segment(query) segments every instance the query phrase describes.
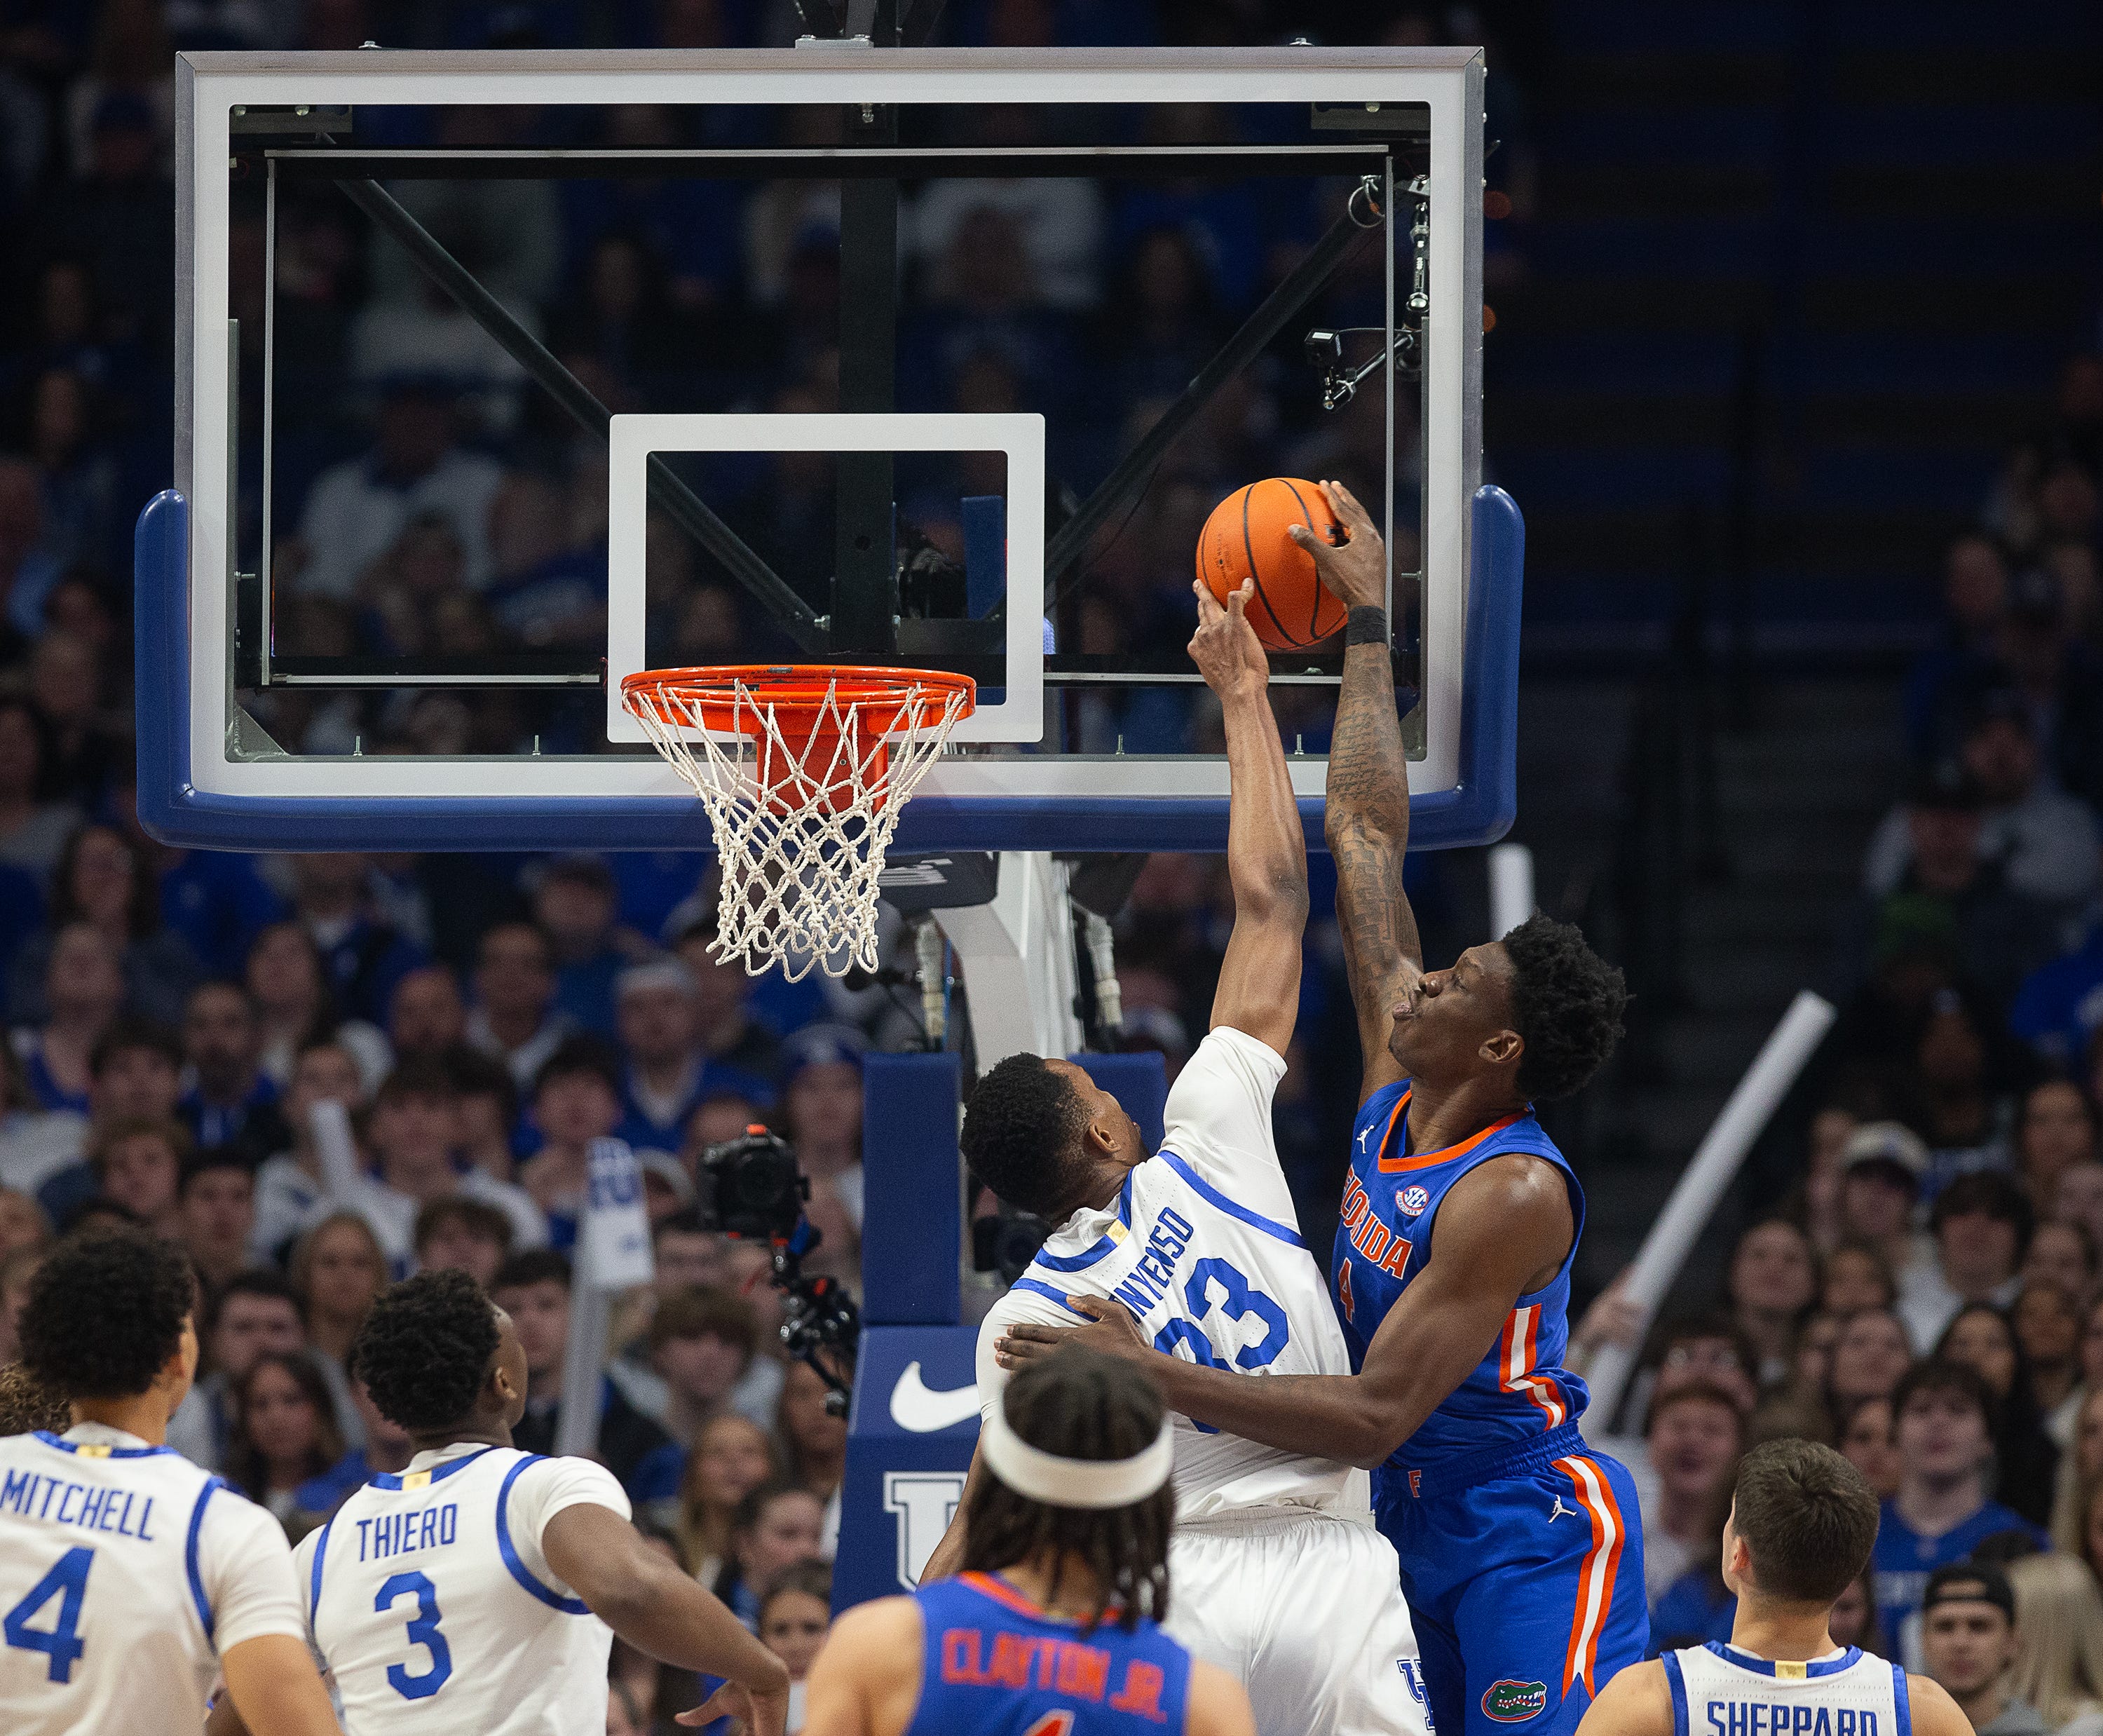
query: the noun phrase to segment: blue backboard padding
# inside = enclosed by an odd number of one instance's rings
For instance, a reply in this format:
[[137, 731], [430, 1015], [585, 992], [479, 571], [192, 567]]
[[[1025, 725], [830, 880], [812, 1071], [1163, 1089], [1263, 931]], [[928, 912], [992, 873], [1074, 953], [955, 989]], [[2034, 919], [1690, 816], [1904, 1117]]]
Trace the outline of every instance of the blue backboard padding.
[[960, 1319], [959, 1269], [962, 1233], [958, 1119], [960, 1058], [954, 1053], [869, 1054], [864, 1063], [864, 1168], [866, 1182], [863, 1243], [872, 1256], [864, 1262], [863, 1318], [872, 1325], [954, 1325]]
[[967, 616], [973, 620], [985, 620], [1005, 598], [1007, 584], [1007, 518], [1005, 497], [996, 496], [961, 496], [959, 505], [963, 541]]
[[1098, 1087], [1110, 1093], [1138, 1125], [1147, 1151], [1157, 1150], [1163, 1140], [1167, 1084], [1163, 1056], [1158, 1050], [1128, 1053], [1110, 1054], [1083, 1053], [1070, 1057], [1086, 1071]]
[[[139, 817], [148, 833], [171, 846], [254, 851], [571, 850], [585, 837], [601, 850], [707, 849], [711, 835], [699, 803], [689, 799], [294, 798], [206, 794], [191, 784], [189, 752], [188, 507], [181, 494], [162, 491], [143, 510], [135, 535]], [[1457, 785], [1412, 799], [1412, 848], [1432, 849], [1489, 844], [1508, 830], [1516, 809], [1516, 708], [1524, 535], [1518, 508], [1501, 489], [1486, 485], [1474, 496]], [[1225, 798], [949, 799], [923, 793], [905, 808], [891, 848], [906, 853], [955, 849], [1224, 851], [1229, 819]], [[1306, 797], [1299, 804], [1310, 847], [1322, 848], [1322, 800]]]

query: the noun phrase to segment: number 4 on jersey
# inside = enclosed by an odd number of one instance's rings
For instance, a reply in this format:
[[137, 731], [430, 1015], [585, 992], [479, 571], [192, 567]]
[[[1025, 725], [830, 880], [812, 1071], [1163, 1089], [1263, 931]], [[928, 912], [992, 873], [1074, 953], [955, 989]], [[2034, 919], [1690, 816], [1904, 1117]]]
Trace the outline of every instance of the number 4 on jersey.
[[[47, 1654], [49, 1681], [62, 1685], [69, 1682], [72, 1667], [85, 1649], [78, 1631], [85, 1587], [95, 1554], [90, 1547], [70, 1548], [0, 1621], [0, 1631], [10, 1648]], [[61, 1600], [54, 1626], [48, 1629], [31, 1628], [29, 1622], [55, 1599]]]
[[1075, 1713], [1070, 1710], [1060, 1710], [1047, 1714], [1029, 1727], [1025, 1736], [1072, 1736], [1075, 1721]]

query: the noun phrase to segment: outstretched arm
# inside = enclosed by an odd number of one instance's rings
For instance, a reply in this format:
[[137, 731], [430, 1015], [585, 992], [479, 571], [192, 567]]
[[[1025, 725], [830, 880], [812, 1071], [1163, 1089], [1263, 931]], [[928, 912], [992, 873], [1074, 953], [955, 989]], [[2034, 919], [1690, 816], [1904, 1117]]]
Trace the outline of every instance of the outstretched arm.
[[754, 1736], [780, 1736], [785, 1723], [789, 1681], [785, 1667], [750, 1633], [727, 1607], [647, 1543], [630, 1524], [613, 1509], [587, 1502], [563, 1508], [547, 1522], [541, 1544], [549, 1567], [620, 1637], [651, 1657], [680, 1667], [727, 1678], [729, 1685], [696, 1713], [680, 1714], [679, 1722], [706, 1722], [730, 1713], [746, 1719]]
[[1098, 1324], [1070, 1330], [1017, 1324], [996, 1347], [1003, 1366], [1017, 1369], [1069, 1338], [1136, 1363], [1154, 1380], [1169, 1409], [1233, 1435], [1289, 1452], [1373, 1467], [1391, 1456], [1491, 1351], [1519, 1297], [1538, 1286], [1568, 1251], [1575, 1228], [1566, 1184], [1554, 1166], [1516, 1152], [1487, 1160], [1456, 1183], [1442, 1205], [1433, 1255], [1382, 1320], [1356, 1376], [1252, 1375], [1201, 1365], [1153, 1349], [1122, 1307], [1075, 1295], [1070, 1305], [1094, 1315]]
[[1212, 1026], [1229, 1026], [1256, 1038], [1281, 1054], [1289, 1044], [1296, 1018], [1309, 895], [1305, 839], [1277, 726], [1267, 696], [1269, 670], [1263, 649], [1244, 613], [1254, 585], [1248, 581], [1221, 606], [1201, 580], [1194, 583], [1200, 621], [1189, 651], [1222, 706], [1231, 793], [1228, 862], [1236, 914], [1212, 1010]]
[[[1347, 643], [1327, 777], [1324, 834], [1338, 869], [1337, 913], [1363, 1057], [1360, 1102], [1401, 1075], [1388, 1049], [1394, 1004], [1421, 968], [1422, 944], [1402, 884], [1409, 825], [1407, 770], [1397, 710], [1389, 634], [1383, 630], [1376, 642]], [[1340, 482], [1327, 482], [1323, 490], [1349, 537], [1336, 547], [1302, 525], [1292, 527], [1294, 541], [1313, 554], [1321, 581], [1351, 611], [1385, 608], [1386, 552], [1382, 539], [1363, 508]]]

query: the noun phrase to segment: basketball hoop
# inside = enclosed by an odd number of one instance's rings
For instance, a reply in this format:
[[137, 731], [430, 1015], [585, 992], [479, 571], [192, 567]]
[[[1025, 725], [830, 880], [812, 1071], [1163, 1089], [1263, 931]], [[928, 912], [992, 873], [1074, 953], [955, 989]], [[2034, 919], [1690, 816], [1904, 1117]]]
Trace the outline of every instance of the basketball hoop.
[[623, 706], [704, 803], [713, 828], [721, 876], [718, 933], [710, 951], [756, 975], [778, 963], [793, 982], [820, 963], [829, 975], [877, 969], [878, 881], [899, 814], [958, 722], [975, 710], [976, 683], [967, 676], [924, 670], [813, 665], [724, 666], [642, 671], [622, 680]]

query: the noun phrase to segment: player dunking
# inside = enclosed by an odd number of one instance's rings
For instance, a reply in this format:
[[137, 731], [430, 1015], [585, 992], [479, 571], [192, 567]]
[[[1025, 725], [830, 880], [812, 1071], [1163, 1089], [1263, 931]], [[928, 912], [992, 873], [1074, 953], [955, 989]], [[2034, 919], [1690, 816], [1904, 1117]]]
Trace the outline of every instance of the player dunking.
[[[296, 1559], [309, 1631], [340, 1696], [348, 1736], [598, 1736], [605, 1727], [608, 1655], [614, 1633], [653, 1658], [731, 1680], [709, 1705], [679, 1718], [691, 1725], [735, 1712], [758, 1736], [781, 1736], [788, 1699], [787, 1671], [719, 1601], [642, 1542], [620, 1485], [602, 1466], [576, 1458], [543, 1458], [511, 1448], [509, 1433], [525, 1407], [526, 1357], [513, 1324], [463, 1272], [436, 1271], [397, 1284], [376, 1301], [353, 1348], [353, 1363], [380, 1413], [407, 1431], [417, 1450], [403, 1473], [378, 1476], [348, 1498], [327, 1526], [302, 1541]], [[210, 1736], [229, 1736], [241, 1727], [229, 1719], [215, 1723]]]
[[[1159, 1354], [1122, 1311], [1076, 1300], [1101, 1323], [1078, 1331], [1083, 1342], [1145, 1362], [1172, 1409], [1197, 1422], [1289, 1452], [1329, 1455], [1373, 1467], [1376, 1516], [1398, 1551], [1438, 1728], [1449, 1736], [1524, 1723], [1530, 1732], [1569, 1736], [1599, 1685], [1644, 1654], [1647, 1635], [1635, 1492], [1621, 1466], [1587, 1452], [1576, 1426], [1587, 1399], [1582, 1382], [1563, 1369], [1571, 1270], [1584, 1214], [1576, 1177], [1532, 1114], [1532, 1102], [1575, 1093], [1607, 1057], [1619, 1035], [1624, 986], [1573, 928], [1537, 916], [1443, 970], [1428, 972], [1402, 879], [1410, 811], [1384, 600], [1386, 557], [1378, 532], [1348, 490], [1323, 485], [1349, 540], [1336, 548], [1298, 527], [1323, 581], [1349, 608], [1343, 678], [1330, 761], [1326, 834], [1338, 867], [1337, 910], [1366, 1066], [1332, 1281], [1357, 1374], [1243, 1373]], [[1014, 1367], [1066, 1334], [1042, 1324], [1015, 1325], [999, 1352]]]
[[1878, 1528], [1878, 1498], [1856, 1467], [1830, 1448], [1792, 1438], [1759, 1445], [1741, 1460], [1722, 1544], [1722, 1576], [1738, 1600], [1731, 1641], [1679, 1650], [1623, 1671], [1602, 1693], [1581, 1726], [1581, 1736], [1685, 1736], [1689, 1731], [1824, 1731], [1836, 1736], [1971, 1736], [1972, 1725], [1941, 1685], [1851, 1646], [1836, 1647], [1828, 1626], [1834, 1602], [1864, 1571]]
[[290, 1736], [336, 1736], [338, 1727], [307, 1649], [291, 1552], [278, 1521], [165, 1445], [167, 1418], [189, 1387], [198, 1360], [190, 1266], [176, 1247], [133, 1231], [73, 1238], [49, 1255], [33, 1279], [20, 1326], [25, 1373], [40, 1390], [69, 1395], [71, 1426], [0, 1439], [0, 1728], [12, 1736], [158, 1736], [201, 1728], [215, 1675], [254, 1728]]
[[[979, 1339], [979, 1400], [989, 1420], [1005, 1378], [992, 1352], [1001, 1332], [1016, 1322], [1074, 1322], [1068, 1293], [1118, 1298], [1140, 1315], [1149, 1341], [1204, 1362], [1285, 1376], [1347, 1373], [1349, 1357], [1317, 1266], [1293, 1226], [1294, 1208], [1272, 1140], [1271, 1106], [1296, 1017], [1307, 895], [1303, 830], [1266, 690], [1269, 667], [1245, 613], [1247, 588], [1220, 607], [1201, 585], [1192, 656], [1221, 702], [1232, 786], [1228, 859], [1236, 910], [1207, 1035], [1169, 1093], [1160, 1151], [1149, 1154], [1130, 1116], [1070, 1062], [1022, 1055], [1002, 1060], [972, 1091], [962, 1139], [972, 1172], [998, 1195], [1058, 1225], [1031, 1268], [988, 1315]], [[1181, 1592], [1170, 1630], [1198, 1655], [1230, 1670], [1246, 1685], [1265, 1736], [1369, 1736], [1425, 1729], [1418, 1663], [1393, 1549], [1367, 1525], [1358, 1480], [1325, 1445], [1276, 1451], [1176, 1418], [1175, 1433], [1179, 1525], [1172, 1560]], [[927, 1569], [937, 1577], [969, 1543], [967, 1512]]]
[[1058, 1355], [1008, 1385], [987, 1415], [976, 1475], [966, 1498], [969, 1541], [959, 1578], [925, 1582], [914, 1595], [866, 1603], [842, 1615], [808, 1678], [804, 1736], [1254, 1736], [1252, 1715], [1243, 1690], [1226, 1672], [1194, 1658], [1158, 1627], [1171, 1596], [1168, 1542], [1176, 1504], [1169, 1483], [1175, 1447], [1159, 1398], [1141, 1377], [1078, 1349]]

